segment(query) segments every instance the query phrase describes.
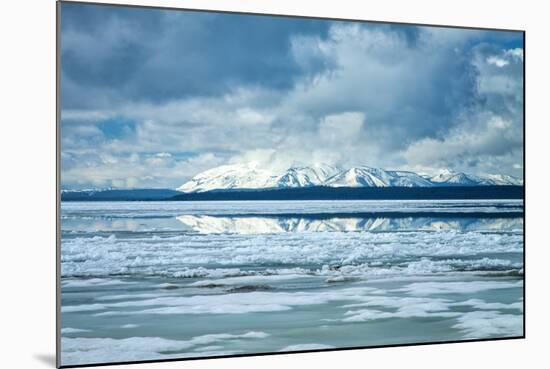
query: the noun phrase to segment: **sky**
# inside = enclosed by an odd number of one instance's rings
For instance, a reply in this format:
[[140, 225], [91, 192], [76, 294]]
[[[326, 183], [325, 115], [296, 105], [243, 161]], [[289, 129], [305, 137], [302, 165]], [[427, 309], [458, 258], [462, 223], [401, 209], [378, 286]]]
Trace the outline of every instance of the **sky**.
[[446, 169], [474, 174], [506, 174], [523, 178], [523, 35], [518, 32], [492, 31], [375, 23], [213, 13], [62, 3], [61, 18], [61, 182], [64, 189], [106, 188], [176, 188], [200, 172], [221, 165], [254, 161], [264, 167], [279, 170], [297, 165], [328, 164], [347, 168], [360, 165], [430, 174]]

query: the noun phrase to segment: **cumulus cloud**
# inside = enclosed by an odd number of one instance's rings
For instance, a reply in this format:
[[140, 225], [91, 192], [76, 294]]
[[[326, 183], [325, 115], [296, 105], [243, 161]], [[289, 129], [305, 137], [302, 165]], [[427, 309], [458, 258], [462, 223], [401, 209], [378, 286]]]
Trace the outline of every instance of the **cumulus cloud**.
[[498, 116], [484, 117], [475, 130], [470, 130], [466, 124], [454, 129], [441, 139], [435, 138], [427, 138], [416, 141], [406, 149], [405, 154], [408, 160], [416, 169], [420, 169], [424, 172], [439, 168], [461, 168], [470, 173], [472, 168], [479, 169], [486, 173], [499, 173], [505, 167], [507, 172], [517, 169], [513, 160], [521, 155], [522, 145], [522, 137], [513, 126], [513, 123]]
[[445, 167], [477, 174], [485, 172], [521, 175], [523, 135], [523, 46], [520, 34], [441, 28], [216, 15], [181, 12], [137, 12], [122, 8], [99, 11], [91, 6], [63, 5], [69, 9], [64, 15], [62, 38], [62, 181], [65, 186], [176, 187], [200, 171], [229, 162], [254, 161], [276, 168], [299, 164], [325, 163], [344, 166], [363, 164], [391, 169], [432, 171]]
[[353, 142], [357, 139], [357, 135], [361, 132], [364, 116], [363, 112], [347, 112], [339, 114], [329, 115], [321, 119], [319, 126], [319, 133], [322, 139], [323, 139], [328, 143]]

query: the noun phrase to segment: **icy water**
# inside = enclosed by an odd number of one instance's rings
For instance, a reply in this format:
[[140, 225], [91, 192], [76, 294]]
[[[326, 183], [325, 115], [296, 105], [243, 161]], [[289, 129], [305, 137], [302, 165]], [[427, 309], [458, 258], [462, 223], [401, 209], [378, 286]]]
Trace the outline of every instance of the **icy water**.
[[523, 332], [523, 202], [514, 200], [484, 201], [289, 201], [201, 202], [62, 202], [61, 287], [62, 365], [259, 353], [268, 352], [521, 336]]

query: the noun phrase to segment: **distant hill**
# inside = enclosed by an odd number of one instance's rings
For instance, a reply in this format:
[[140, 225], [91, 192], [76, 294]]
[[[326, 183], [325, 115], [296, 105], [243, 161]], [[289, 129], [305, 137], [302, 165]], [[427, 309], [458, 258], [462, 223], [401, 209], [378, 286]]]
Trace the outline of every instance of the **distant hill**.
[[61, 195], [61, 200], [64, 201], [155, 201], [168, 199], [182, 192], [169, 189], [106, 189], [104, 190], [62, 190]]

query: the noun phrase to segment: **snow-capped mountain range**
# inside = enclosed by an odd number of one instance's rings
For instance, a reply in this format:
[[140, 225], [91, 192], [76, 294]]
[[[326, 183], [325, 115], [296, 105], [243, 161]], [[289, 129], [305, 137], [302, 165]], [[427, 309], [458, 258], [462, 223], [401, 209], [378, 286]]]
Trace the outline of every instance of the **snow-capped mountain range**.
[[345, 169], [323, 164], [308, 166], [294, 166], [282, 171], [267, 170], [256, 163], [245, 163], [221, 166], [199, 173], [176, 190], [187, 193], [220, 190], [239, 190], [295, 188], [318, 186], [337, 187], [421, 187], [444, 186], [521, 185], [523, 180], [507, 175], [490, 175], [478, 176], [444, 169], [434, 176], [421, 175], [408, 171], [394, 171], [362, 166]]

